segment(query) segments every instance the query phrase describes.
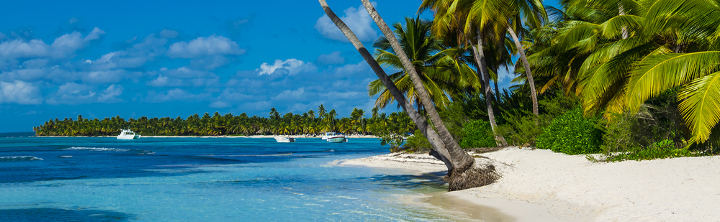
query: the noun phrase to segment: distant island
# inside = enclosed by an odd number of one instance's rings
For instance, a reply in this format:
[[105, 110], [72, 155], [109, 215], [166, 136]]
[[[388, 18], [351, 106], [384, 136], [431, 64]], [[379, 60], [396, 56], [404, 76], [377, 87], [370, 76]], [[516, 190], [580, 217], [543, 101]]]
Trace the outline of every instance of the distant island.
[[119, 134], [121, 130], [128, 128], [144, 136], [242, 136], [265, 135], [317, 135], [328, 131], [332, 131], [352, 135], [381, 135], [391, 131], [398, 134], [413, 133], [415, 126], [406, 114], [401, 112], [387, 114], [379, 113], [377, 109], [373, 109], [370, 118], [363, 117], [365, 113], [363, 109], [354, 108], [349, 117], [337, 118], [337, 113], [334, 109], [327, 111], [323, 105], [319, 105], [317, 111], [311, 110], [301, 114], [296, 114], [289, 112], [282, 115], [273, 107], [270, 111], [268, 117], [249, 116], [245, 113], [234, 115], [230, 113], [222, 115], [217, 112], [211, 115], [206, 113], [201, 116], [197, 113], [184, 119], [180, 117], [172, 118], [168, 117], [156, 118], [141, 117], [136, 119], [132, 118], [126, 120], [118, 116], [101, 119], [86, 119], [80, 115], [75, 119], [70, 118], [49, 120], [42, 125], [33, 128], [36, 136], [114, 136]]

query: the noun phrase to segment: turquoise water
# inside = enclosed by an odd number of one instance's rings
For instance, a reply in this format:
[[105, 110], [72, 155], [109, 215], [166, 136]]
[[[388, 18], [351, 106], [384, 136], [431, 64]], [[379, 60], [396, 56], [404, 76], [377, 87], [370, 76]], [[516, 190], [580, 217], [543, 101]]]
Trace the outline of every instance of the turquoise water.
[[431, 210], [399, 203], [397, 195], [444, 189], [434, 180], [399, 174], [390, 174], [370, 168], [337, 166], [329, 163], [340, 159], [355, 158], [387, 153], [387, 147], [381, 146], [376, 139], [350, 139], [349, 143], [339, 144], [324, 143], [319, 139], [299, 139], [296, 143], [280, 144], [271, 139], [225, 138], [146, 138], [128, 142], [118, 141], [114, 138], [64, 138], [0, 137], [0, 221], [331, 221], [444, 220]]

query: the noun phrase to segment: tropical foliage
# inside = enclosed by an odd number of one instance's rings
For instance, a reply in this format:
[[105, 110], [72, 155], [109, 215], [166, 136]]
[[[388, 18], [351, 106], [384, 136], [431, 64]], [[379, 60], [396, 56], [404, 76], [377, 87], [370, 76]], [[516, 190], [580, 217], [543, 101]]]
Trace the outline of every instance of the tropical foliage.
[[600, 149], [602, 132], [597, 127], [597, 119], [584, 117], [580, 108], [576, 108], [571, 110], [560, 116], [554, 119], [550, 125], [544, 129], [543, 133], [537, 138], [537, 147], [543, 149], [547, 149], [568, 154], [579, 154], [598, 153], [602, 150]]
[[558, 11], [559, 20], [537, 31], [537, 35], [543, 35], [544, 43], [535, 45], [530, 59], [537, 74], [549, 79], [543, 88], [548, 88], [560, 81], [567, 92], [576, 94], [581, 97], [585, 113], [589, 115], [600, 112], [606, 115], [625, 112], [637, 113], [651, 99], [671, 90], [677, 90], [678, 110], [683, 116], [684, 124], [677, 127], [685, 127], [693, 133], [687, 142], [698, 144], [707, 142], [720, 118], [720, 75], [716, 75], [720, 69], [720, 45], [718, 39], [720, 20], [720, 4], [713, 0], [618, 0], [608, 1], [571, 0], [563, 2], [565, 11]]
[[179, 117], [175, 118], [151, 118], [143, 117], [126, 120], [118, 116], [104, 119], [86, 119], [79, 115], [77, 119], [49, 120], [42, 125], [34, 128], [36, 135], [41, 136], [114, 136], [119, 134], [121, 129], [129, 128], [145, 136], [161, 135], [176, 136], [206, 136], [241, 135], [315, 135], [328, 131], [334, 131], [349, 134], [364, 134], [385, 135], [391, 132], [410, 133], [414, 131], [414, 126], [405, 113], [392, 113], [388, 115], [384, 113], [379, 113], [374, 108], [370, 118], [365, 118], [363, 109], [354, 109], [349, 117], [338, 118], [335, 110], [326, 111], [322, 104], [315, 113], [313, 109], [301, 114], [286, 113], [282, 115], [273, 107], [269, 113], [268, 117], [249, 116], [244, 113], [239, 115], [227, 114], [222, 115], [216, 112], [212, 115], [206, 113], [202, 116], [195, 114], [183, 119]]

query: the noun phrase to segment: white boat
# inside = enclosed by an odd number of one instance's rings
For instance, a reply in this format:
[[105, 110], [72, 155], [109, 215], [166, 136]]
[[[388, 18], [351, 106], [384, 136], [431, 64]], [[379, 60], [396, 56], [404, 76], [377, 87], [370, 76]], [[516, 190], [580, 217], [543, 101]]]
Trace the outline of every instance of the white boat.
[[117, 137], [118, 140], [131, 140], [140, 138], [140, 135], [128, 129], [123, 129], [119, 135]]
[[276, 136], [273, 138], [277, 141], [276, 142], [280, 143], [284, 143], [295, 142], [295, 138], [284, 136]]
[[348, 141], [348, 139], [343, 135], [336, 135], [336, 136], [328, 138], [326, 141], [328, 142], [335, 143], [343, 143]]
[[343, 134], [338, 134], [334, 132], [325, 132], [327, 133], [323, 134], [322, 139], [328, 142], [337, 143], [341, 143], [346, 142], [348, 141], [345, 135]]
[[337, 135], [335, 132], [324, 132], [326, 133], [322, 134], [322, 140], [328, 140], [328, 139]]

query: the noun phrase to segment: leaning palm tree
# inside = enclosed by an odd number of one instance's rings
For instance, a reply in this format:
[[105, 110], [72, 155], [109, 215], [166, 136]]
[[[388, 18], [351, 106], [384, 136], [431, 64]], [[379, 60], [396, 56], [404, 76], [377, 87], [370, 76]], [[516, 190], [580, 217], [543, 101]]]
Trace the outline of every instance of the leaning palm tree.
[[468, 169], [472, 167], [474, 160], [471, 156], [462, 149], [444, 124], [429, 94], [422, 84], [422, 80], [415, 67], [403, 50], [402, 47], [392, 31], [379, 14], [369, 0], [361, 0], [361, 1], [371, 17], [375, 22], [399, 58], [404, 68], [408, 73], [415, 89], [420, 102], [424, 108], [435, 128], [451, 157], [451, 160], [456, 161], [459, 165], [448, 173], [452, 176], [464, 174]]
[[[432, 105], [428, 110], [428, 113], [434, 113], [430, 115], [433, 120], [434, 125], [443, 136], [439, 135], [417, 111], [397, 88], [377, 62], [373, 58], [357, 37], [349, 28], [330, 8], [324, 0], [319, 0], [320, 5], [322, 6], [326, 14], [343, 33], [358, 51], [385, 85], [390, 91], [395, 99], [407, 113], [421, 132], [426, 136], [433, 147], [432, 155], [444, 162], [448, 170], [450, 190], [455, 190], [484, 185], [487, 181], [472, 180], [470, 182], [454, 179], [468, 177], [465, 173], [474, 163], [474, 159], [461, 149], [446, 129], [441, 120], [436, 122], [435, 119], [439, 120], [439, 116]], [[421, 98], [424, 106], [428, 100], [426, 91]], [[396, 39], [390, 34], [389, 40], [395, 45]], [[388, 31], [389, 27], [380, 25], [382, 30]], [[376, 13], [370, 13], [372, 17], [380, 17]], [[367, 2], [362, 3], [367, 7], [373, 7]], [[414, 83], [417, 75], [414, 71], [410, 73], [415, 75], [413, 79]], [[401, 53], [404, 60], [408, 60], [404, 53]], [[414, 70], [411, 65], [408, 70]], [[392, 47], [399, 51], [398, 47]]]

